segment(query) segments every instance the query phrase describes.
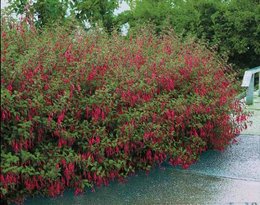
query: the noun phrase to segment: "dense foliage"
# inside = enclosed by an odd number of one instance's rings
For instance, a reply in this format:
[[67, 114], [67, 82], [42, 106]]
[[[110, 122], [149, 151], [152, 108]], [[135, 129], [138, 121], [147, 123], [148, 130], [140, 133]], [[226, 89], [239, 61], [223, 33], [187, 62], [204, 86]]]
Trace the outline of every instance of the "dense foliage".
[[109, 33], [111, 33], [113, 29], [117, 27], [117, 20], [115, 19], [114, 12], [118, 7], [121, 0], [86, 0], [82, 1], [76, 0], [39, 0], [35, 1], [25, 0], [9, 0], [9, 9], [17, 15], [32, 16], [37, 27], [48, 26], [54, 23], [59, 23], [63, 24], [70, 20], [74, 18], [86, 29], [97, 26], [102, 27]]
[[125, 13], [127, 21], [129, 22], [131, 29], [141, 23], [150, 22], [155, 23], [157, 32], [159, 32], [168, 27], [173, 28], [176, 33], [185, 36], [191, 35], [196, 37], [201, 40], [208, 42], [210, 46], [215, 47], [220, 55], [228, 56], [229, 63], [233, 64], [237, 70], [237, 68], [242, 69], [255, 67], [260, 65], [260, 5], [258, 0], [231, 0], [227, 1], [219, 0], [166, 0], [161, 1], [155, 0], [129, 0], [132, 4], [131, 11]]
[[5, 200], [18, 202], [29, 196], [41, 193], [50, 196], [60, 195], [67, 187], [75, 188], [75, 194], [79, 194], [87, 187], [106, 185], [113, 179], [121, 180], [140, 169], [148, 171], [153, 167], [165, 162], [187, 168], [198, 159], [201, 152], [211, 148], [222, 150], [232, 142], [237, 134], [246, 127], [247, 114], [242, 112], [242, 105], [234, 98], [237, 94], [233, 80], [226, 65], [209, 50], [191, 41], [183, 43], [170, 32], [157, 36], [149, 29], [142, 30], [128, 38], [115, 34], [109, 37], [104, 33], [98, 32], [86, 33], [81, 30], [72, 30], [61, 27], [39, 31], [25, 21], [21, 24], [3, 21], [1, 35], [1, 152], [0, 197]]

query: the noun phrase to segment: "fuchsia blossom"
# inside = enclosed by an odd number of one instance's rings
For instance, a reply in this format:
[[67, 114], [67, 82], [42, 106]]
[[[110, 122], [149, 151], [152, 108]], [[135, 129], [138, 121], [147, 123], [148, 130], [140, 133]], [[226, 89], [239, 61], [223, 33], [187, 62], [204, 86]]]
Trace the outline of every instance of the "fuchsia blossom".
[[65, 111], [62, 111], [58, 117], [57, 123], [59, 124], [57, 125], [61, 125], [61, 124], [64, 119], [65, 115]]
[[11, 93], [13, 91], [13, 87], [12, 84], [10, 84], [7, 86], [7, 90]]

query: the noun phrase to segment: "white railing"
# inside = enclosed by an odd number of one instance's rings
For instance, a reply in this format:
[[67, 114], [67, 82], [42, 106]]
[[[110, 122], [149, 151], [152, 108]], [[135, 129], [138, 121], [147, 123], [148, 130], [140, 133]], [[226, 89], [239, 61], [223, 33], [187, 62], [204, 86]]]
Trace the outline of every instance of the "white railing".
[[257, 74], [258, 72], [259, 78], [259, 83], [258, 96], [260, 96], [260, 66], [253, 68], [246, 71], [245, 71], [243, 79], [242, 84], [241, 86], [247, 88], [246, 93], [246, 104], [249, 105], [253, 104], [254, 90], [254, 82], [255, 74]]

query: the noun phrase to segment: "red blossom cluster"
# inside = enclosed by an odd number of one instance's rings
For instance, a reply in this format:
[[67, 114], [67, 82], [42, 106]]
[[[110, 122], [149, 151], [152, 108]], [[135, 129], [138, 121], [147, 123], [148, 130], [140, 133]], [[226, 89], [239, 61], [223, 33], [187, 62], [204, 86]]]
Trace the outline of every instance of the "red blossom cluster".
[[89, 34], [81, 33], [79, 38], [61, 27], [54, 30], [45, 30], [40, 32], [25, 25], [14, 24], [10, 27], [4, 21], [2, 25], [1, 54], [1, 155], [2, 159], [0, 180], [1, 188], [0, 195], [2, 199], [17, 202], [28, 196], [40, 193], [52, 196], [60, 195], [66, 188], [75, 188], [75, 194], [82, 193], [86, 187], [108, 185], [111, 180], [123, 181], [125, 177], [139, 170], [149, 171], [153, 167], [167, 161], [174, 166], [180, 165], [185, 169], [195, 162], [202, 152], [210, 148], [221, 150], [228, 146], [232, 141], [246, 126], [248, 114], [243, 112], [241, 103], [235, 99], [237, 93], [232, 76], [224, 63], [210, 51], [195, 43], [183, 43], [171, 33], [158, 37], [150, 32], [141, 32], [128, 38], [117, 35], [108, 37], [98, 32]]

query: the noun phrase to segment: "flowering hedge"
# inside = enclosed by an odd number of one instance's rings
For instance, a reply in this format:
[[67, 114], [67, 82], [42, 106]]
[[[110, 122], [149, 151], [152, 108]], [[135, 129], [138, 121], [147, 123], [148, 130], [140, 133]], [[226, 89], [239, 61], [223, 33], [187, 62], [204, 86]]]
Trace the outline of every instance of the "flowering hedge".
[[200, 153], [210, 148], [221, 150], [228, 146], [242, 129], [246, 128], [247, 114], [242, 111], [242, 105], [235, 98], [237, 92], [233, 84], [234, 79], [225, 68], [227, 66], [217, 58], [212, 52], [193, 42], [182, 43], [171, 32], [159, 37], [150, 32], [140, 31], [138, 35], [127, 38], [117, 35], [107, 36], [100, 32], [85, 33], [58, 27], [53, 30], [38, 31], [25, 24], [3, 22], [1, 36], [1, 157], [0, 194], [2, 199], [9, 201], [20, 202], [27, 196], [38, 194], [53, 196], [59, 195], [67, 188], [75, 188], [75, 194], [81, 193], [87, 187], [106, 185], [113, 179], [121, 180], [138, 170], [148, 170], [164, 161], [187, 168], [198, 159]]

